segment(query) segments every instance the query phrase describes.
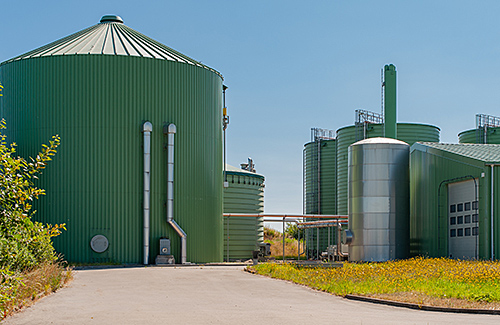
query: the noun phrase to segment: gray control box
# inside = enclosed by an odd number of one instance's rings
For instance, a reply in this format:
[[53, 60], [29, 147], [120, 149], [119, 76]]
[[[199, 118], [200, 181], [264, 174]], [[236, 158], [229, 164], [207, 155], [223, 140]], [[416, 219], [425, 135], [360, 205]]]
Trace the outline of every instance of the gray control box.
[[171, 255], [171, 248], [170, 239], [166, 238], [160, 238], [159, 245], [160, 250], [159, 248], [160, 255]]

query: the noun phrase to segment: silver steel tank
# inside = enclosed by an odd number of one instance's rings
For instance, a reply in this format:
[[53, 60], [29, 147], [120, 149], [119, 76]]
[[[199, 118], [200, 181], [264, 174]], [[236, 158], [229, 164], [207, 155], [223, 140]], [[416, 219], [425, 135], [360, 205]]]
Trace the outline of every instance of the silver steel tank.
[[383, 261], [406, 258], [409, 254], [409, 145], [402, 141], [386, 138], [369, 138], [352, 144], [348, 150], [348, 204], [349, 228], [352, 235], [352, 240], [349, 247], [349, 261]]

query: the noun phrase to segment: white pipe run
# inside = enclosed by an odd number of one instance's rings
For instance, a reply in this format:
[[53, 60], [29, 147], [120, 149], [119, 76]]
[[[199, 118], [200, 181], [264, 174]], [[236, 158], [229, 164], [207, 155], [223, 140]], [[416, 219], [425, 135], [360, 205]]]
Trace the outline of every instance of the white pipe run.
[[494, 243], [494, 169], [495, 165], [493, 163], [491, 166], [491, 207], [490, 218], [491, 238], [491, 260], [495, 260]]
[[143, 207], [143, 264], [148, 266], [149, 260], [149, 255], [150, 213], [150, 164], [151, 144], [151, 140], [152, 124], [147, 120], [143, 125], [142, 131], [143, 133], [143, 148], [144, 172]]
[[164, 134], [167, 134], [167, 153], [168, 157], [167, 176], [167, 221], [178, 234], [181, 239], [181, 263], [186, 264], [187, 257], [186, 248], [186, 234], [173, 218], [173, 211], [174, 189], [174, 138], [176, 131], [176, 126], [173, 124], [168, 124], [164, 129]]

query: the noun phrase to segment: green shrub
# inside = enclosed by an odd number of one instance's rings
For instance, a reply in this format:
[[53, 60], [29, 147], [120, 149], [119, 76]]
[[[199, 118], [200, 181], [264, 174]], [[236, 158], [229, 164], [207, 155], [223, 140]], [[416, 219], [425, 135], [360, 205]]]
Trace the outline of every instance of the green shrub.
[[293, 238], [297, 240], [299, 239], [299, 233], [301, 239], [304, 239], [305, 234], [304, 229], [299, 229], [296, 223], [287, 223], [285, 231], [285, 233], [288, 237]]
[[12, 271], [19, 271], [32, 268], [43, 262], [51, 262], [57, 259], [53, 246], [51, 238], [60, 234], [65, 225], [45, 225], [31, 220], [34, 213], [32, 209], [32, 202], [40, 196], [44, 194], [44, 190], [36, 187], [33, 182], [55, 154], [60, 141], [57, 135], [52, 138], [48, 145], [43, 145], [41, 152], [34, 158], [27, 161], [20, 157], [15, 156], [16, 144], [7, 145], [5, 136], [1, 131], [6, 128], [4, 119], [0, 123], [0, 268]]

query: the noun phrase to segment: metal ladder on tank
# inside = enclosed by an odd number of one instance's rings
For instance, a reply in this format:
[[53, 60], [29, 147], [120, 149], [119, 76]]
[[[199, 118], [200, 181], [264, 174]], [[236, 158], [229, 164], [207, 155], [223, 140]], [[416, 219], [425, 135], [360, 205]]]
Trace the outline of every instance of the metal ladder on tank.
[[[310, 162], [311, 166], [310, 170], [310, 174], [307, 174], [307, 158], [304, 149], [303, 160], [303, 189], [304, 197], [303, 214], [321, 214], [321, 153], [322, 141], [335, 139], [335, 131], [327, 129], [317, 128], [311, 128], [311, 142], [314, 142], [314, 148], [311, 153]], [[315, 233], [305, 228], [305, 235], [306, 243], [313, 243], [315, 238]], [[306, 181], [309, 176], [311, 179], [311, 184], [317, 184], [313, 188], [309, 196], [308, 195], [306, 189]], [[309, 247], [306, 247], [306, 257], [309, 258]], [[318, 236], [317, 231], [316, 236]]]

